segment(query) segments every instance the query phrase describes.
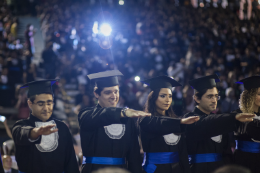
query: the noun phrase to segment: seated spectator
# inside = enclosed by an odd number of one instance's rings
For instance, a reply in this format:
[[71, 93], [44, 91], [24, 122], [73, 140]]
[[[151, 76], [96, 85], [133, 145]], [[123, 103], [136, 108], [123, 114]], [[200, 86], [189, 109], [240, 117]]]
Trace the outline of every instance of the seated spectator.
[[2, 157], [4, 172], [7, 173], [18, 173], [18, 170], [12, 169], [12, 159], [9, 155], [5, 155]]
[[235, 93], [234, 89], [230, 87], [231, 88], [227, 88], [225, 93], [226, 97], [222, 102], [221, 105], [221, 111], [224, 113], [229, 113], [234, 110], [238, 109], [238, 102], [236, 98], [235, 97]]
[[130, 172], [124, 169], [118, 168], [103, 168], [105, 169], [100, 169], [96, 171], [92, 172], [95, 173], [130, 173]]
[[214, 173], [250, 173], [252, 172], [248, 169], [240, 166], [234, 165], [228, 165], [230, 166], [225, 166], [220, 168], [213, 172]]

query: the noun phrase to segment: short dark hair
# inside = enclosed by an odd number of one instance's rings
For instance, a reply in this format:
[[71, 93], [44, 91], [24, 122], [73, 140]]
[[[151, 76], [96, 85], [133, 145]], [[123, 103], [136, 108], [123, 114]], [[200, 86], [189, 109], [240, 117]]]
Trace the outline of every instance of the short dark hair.
[[[37, 95], [32, 95], [34, 96], [29, 96], [28, 99], [29, 100], [33, 103], [35, 100]], [[40, 93], [43, 94], [49, 94], [51, 93]], [[54, 95], [51, 94], [52, 96], [54, 99]]]
[[94, 90], [94, 92], [100, 96], [102, 91], [103, 91], [104, 87], [95, 87]]
[[36, 98], [36, 95], [32, 95], [34, 96], [31, 96], [27, 99], [29, 100], [33, 103]]
[[248, 169], [241, 166], [235, 165], [227, 165], [229, 166], [224, 166], [220, 168], [213, 172], [214, 173], [250, 173], [252, 172]]
[[[208, 89], [212, 89], [216, 87], [211, 87], [213, 88], [206, 88], [199, 91], [195, 89], [194, 90], [195, 94], [194, 92], [194, 96], [196, 96], [200, 101], [202, 97], [208, 90]], [[194, 100], [197, 106], [199, 104]]]

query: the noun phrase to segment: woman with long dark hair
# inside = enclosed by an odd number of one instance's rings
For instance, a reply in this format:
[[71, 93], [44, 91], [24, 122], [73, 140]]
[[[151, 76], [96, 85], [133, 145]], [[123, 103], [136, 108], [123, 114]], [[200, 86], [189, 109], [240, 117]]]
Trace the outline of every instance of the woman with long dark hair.
[[146, 173], [189, 173], [190, 171], [187, 151], [184, 137], [181, 133], [185, 130], [185, 124], [191, 124], [199, 120], [199, 117], [195, 116], [183, 119], [177, 118], [173, 111], [171, 106], [172, 102], [172, 87], [181, 86], [178, 82], [171, 78], [166, 76], [161, 76], [144, 81], [144, 83], [148, 84], [152, 90], [148, 97], [145, 108], [145, 111], [151, 113], [151, 117], [144, 118], [139, 120], [140, 133], [141, 137], [142, 145], [144, 152], [144, 158], [143, 167]]
[[233, 112], [238, 113], [255, 113], [257, 116], [255, 120], [251, 122], [247, 123], [240, 123], [238, 130], [235, 134], [237, 140], [236, 141], [237, 144], [234, 156], [234, 160], [236, 164], [244, 166], [250, 169], [254, 173], [259, 173], [260, 167], [259, 161], [260, 159], [260, 76], [253, 76], [244, 79], [236, 83], [243, 84], [245, 89], [240, 96], [239, 105], [240, 108]]

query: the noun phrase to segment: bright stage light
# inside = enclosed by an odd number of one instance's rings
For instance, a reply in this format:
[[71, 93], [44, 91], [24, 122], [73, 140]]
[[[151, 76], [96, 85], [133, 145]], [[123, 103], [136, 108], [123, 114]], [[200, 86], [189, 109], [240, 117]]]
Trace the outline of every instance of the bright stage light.
[[112, 30], [112, 29], [109, 24], [102, 24], [100, 28], [101, 33], [106, 36], [109, 36], [111, 34]]
[[96, 21], [95, 20], [92, 30], [94, 34], [98, 34], [98, 22]]
[[136, 76], [135, 79], [136, 82], [140, 81], [140, 77], [138, 76]]
[[119, 0], [119, 5], [124, 5], [124, 0]]

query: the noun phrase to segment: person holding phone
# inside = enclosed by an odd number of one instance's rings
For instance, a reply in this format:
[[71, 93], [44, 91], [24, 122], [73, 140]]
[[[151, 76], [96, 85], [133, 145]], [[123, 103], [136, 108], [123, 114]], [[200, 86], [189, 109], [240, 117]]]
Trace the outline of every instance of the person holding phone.
[[31, 111], [30, 118], [18, 121], [13, 125], [12, 134], [16, 149], [15, 155], [20, 173], [79, 173], [79, 170], [73, 145], [71, 134], [66, 124], [56, 119], [52, 118], [53, 108], [54, 103], [53, 100], [54, 95], [51, 87], [56, 83], [56, 80], [42, 80], [36, 81], [25, 84], [22, 88], [28, 87], [28, 105]]

